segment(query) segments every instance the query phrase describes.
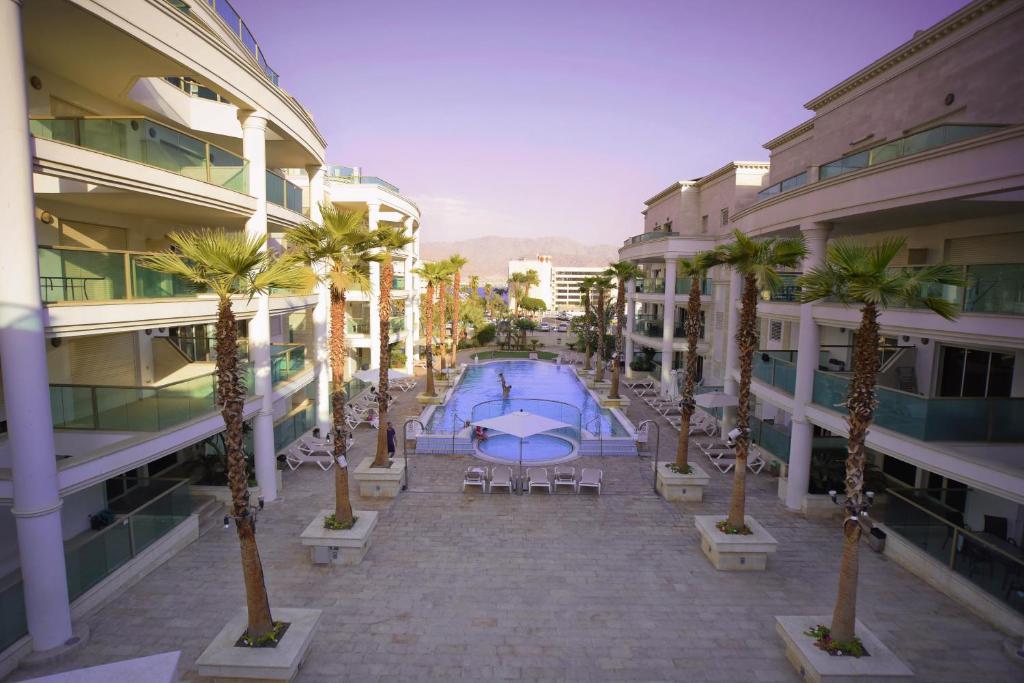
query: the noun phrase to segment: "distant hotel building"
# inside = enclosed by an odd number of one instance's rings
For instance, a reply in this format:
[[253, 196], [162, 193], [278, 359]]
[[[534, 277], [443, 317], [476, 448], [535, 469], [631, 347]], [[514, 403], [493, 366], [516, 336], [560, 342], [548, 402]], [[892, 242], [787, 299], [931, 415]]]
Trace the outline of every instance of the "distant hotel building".
[[540, 254], [534, 259], [521, 259], [508, 262], [508, 277], [511, 278], [514, 273], [524, 273], [530, 270], [536, 270], [541, 285], [530, 286], [530, 297], [544, 301], [548, 311], [582, 311], [582, 297], [579, 287], [583, 279], [602, 273], [607, 267], [563, 266], [555, 266], [550, 256]]

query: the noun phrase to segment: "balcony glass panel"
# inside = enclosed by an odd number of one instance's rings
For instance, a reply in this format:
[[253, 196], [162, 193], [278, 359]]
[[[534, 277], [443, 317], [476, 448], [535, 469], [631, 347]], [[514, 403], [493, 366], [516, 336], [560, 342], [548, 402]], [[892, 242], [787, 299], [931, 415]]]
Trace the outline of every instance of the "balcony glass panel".
[[980, 265], [968, 266], [967, 271], [968, 286], [964, 306], [965, 312], [1024, 315], [1024, 264], [1007, 264], [1005, 265]]
[[75, 600], [111, 573], [128, 562], [133, 557], [131, 539], [131, 523], [127, 517], [116, 521], [101, 531], [78, 542], [73, 541], [65, 545], [65, 557], [69, 600]]
[[391, 333], [398, 333], [405, 330], [405, 320], [404, 315], [401, 316], [395, 316], [390, 319], [390, 324], [389, 328]]
[[758, 200], [762, 200], [796, 188], [805, 185], [807, 180], [807, 175], [806, 171], [785, 179], [761, 190], [757, 194]]
[[242, 158], [225, 150], [211, 146], [209, 152], [210, 172], [210, 182], [230, 190], [245, 194], [249, 194], [248, 179], [248, 162]]
[[401, 275], [397, 275], [393, 277], [392, 290], [404, 290], [406, 285], [405, 276]]
[[[137, 554], [151, 545], [188, 518], [192, 511], [192, 502], [188, 486], [183, 482], [161, 493], [146, 504], [136, 509], [129, 515], [133, 537], [133, 554]], [[165, 482], [161, 488], [166, 488]]]
[[305, 368], [305, 346], [298, 344], [271, 344], [271, 368], [272, 382], [276, 384], [290, 379]]
[[285, 207], [298, 213], [302, 213], [303, 209], [303, 192], [300, 187], [290, 182], [286, 181], [285, 186], [286, 195], [285, 200]]
[[796, 358], [796, 351], [759, 351], [754, 354], [753, 376], [768, 385], [773, 386], [789, 394], [793, 394], [795, 389], [796, 370], [795, 366]]
[[240, 30], [241, 24], [241, 20], [239, 15], [227, 0], [208, 0], [210, 5], [214, 7], [218, 14], [224, 21], [231, 30], [237, 34]]
[[176, 276], [158, 272], [141, 266], [138, 262], [144, 256], [137, 254], [130, 254], [130, 263], [132, 274], [132, 295], [137, 298], [162, 298], [195, 296], [196, 290], [192, 284]]
[[285, 206], [285, 180], [268, 169], [265, 173], [266, 177], [266, 190], [267, 202], [280, 206]]
[[[690, 277], [676, 278], [675, 291], [676, 295], [688, 295], [690, 291], [691, 281]], [[713, 286], [711, 278], [704, 278], [701, 282], [701, 287], [700, 292], [702, 296], [707, 296], [711, 295]]]
[[68, 301], [102, 301], [128, 298], [128, 288], [125, 253], [40, 247], [38, 251], [39, 261], [41, 296], [44, 303]]
[[759, 418], [751, 416], [750, 420], [751, 438], [753, 442], [784, 462], [788, 462], [790, 443], [790, 433], [789, 428], [764, 421]]
[[631, 237], [624, 241], [626, 245], [631, 244], [679, 236], [679, 233], [670, 231], [658, 230], [651, 230]]
[[274, 426], [274, 434], [275, 450], [281, 451], [315, 426], [315, 406], [311, 403], [300, 411], [286, 418]]
[[15, 573], [5, 579], [0, 585], [0, 651], [5, 650], [18, 640], [27, 634], [27, 621], [24, 601], [23, 586], [19, 575]]

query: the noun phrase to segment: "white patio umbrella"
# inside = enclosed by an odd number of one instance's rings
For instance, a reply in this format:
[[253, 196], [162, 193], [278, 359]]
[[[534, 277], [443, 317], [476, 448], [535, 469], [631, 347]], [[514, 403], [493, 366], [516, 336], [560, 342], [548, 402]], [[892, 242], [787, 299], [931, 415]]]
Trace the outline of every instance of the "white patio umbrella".
[[520, 410], [502, 415], [473, 422], [473, 426], [477, 426], [516, 436], [520, 439], [519, 460], [519, 478], [521, 483], [522, 475], [522, 451], [523, 439], [538, 434], [560, 428], [572, 427], [572, 425], [539, 415]]
[[[362, 381], [373, 383], [379, 382], [379, 368], [371, 368], [369, 369], [360, 371], [355, 373], [354, 377]], [[412, 376], [402, 371], [393, 369], [388, 369], [387, 377], [389, 381], [396, 381], [410, 378]]]
[[737, 397], [723, 392], [710, 392], [701, 394], [695, 396], [695, 403], [699, 406], [705, 408], [720, 408], [737, 406], [739, 401]]

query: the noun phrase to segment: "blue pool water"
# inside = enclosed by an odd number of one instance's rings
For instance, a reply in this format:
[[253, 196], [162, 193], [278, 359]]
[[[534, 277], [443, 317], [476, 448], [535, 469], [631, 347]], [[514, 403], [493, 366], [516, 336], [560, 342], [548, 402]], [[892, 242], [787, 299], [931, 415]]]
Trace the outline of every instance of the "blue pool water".
[[[569, 441], [549, 434], [539, 434], [522, 439], [522, 461], [525, 465], [537, 463], [546, 463], [566, 458], [572, 454], [573, 446]], [[494, 434], [478, 444], [481, 452], [485, 455], [504, 461], [517, 462], [519, 458], [520, 448], [520, 438], [505, 434]]]
[[442, 433], [451, 432], [455, 423], [461, 428], [465, 422], [474, 419], [473, 408], [482, 402], [501, 400], [502, 394], [499, 373], [504, 373], [506, 381], [512, 388], [509, 400], [487, 405], [486, 412], [479, 411], [476, 420], [522, 409], [566, 422], [576, 422], [575, 410], [566, 410], [561, 415], [556, 404], [545, 405], [532, 399], [564, 402], [580, 411], [582, 429], [605, 436], [627, 436], [627, 431], [609, 411], [600, 407], [570, 368], [540, 361], [510, 360], [468, 366], [447, 405], [437, 407], [427, 426], [427, 433]]

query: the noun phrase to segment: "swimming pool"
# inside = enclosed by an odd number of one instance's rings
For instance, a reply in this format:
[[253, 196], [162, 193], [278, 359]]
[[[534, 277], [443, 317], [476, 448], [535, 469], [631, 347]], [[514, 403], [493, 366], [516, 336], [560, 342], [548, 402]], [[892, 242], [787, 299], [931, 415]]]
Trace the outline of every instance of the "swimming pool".
[[479, 453], [484, 457], [502, 462], [515, 462], [519, 455], [521, 446], [522, 459], [523, 465], [546, 464], [567, 459], [574, 454], [575, 448], [570, 441], [551, 434], [537, 434], [523, 439], [521, 444], [519, 438], [506, 434], [493, 434], [478, 444]]
[[[503, 399], [499, 374], [503, 373], [507, 382], [512, 387], [509, 400], [502, 402], [502, 412], [523, 409], [536, 412], [536, 402], [527, 399], [540, 399], [565, 403], [579, 410], [581, 415], [580, 427], [593, 434], [608, 437], [625, 437], [630, 433], [609, 410], [601, 408], [570, 367], [541, 361], [511, 360], [484, 363], [467, 367], [446, 405], [436, 407], [426, 426], [427, 433], [448, 433], [462, 429], [465, 423], [473, 418], [473, 408], [483, 402]], [[551, 414], [554, 419], [565, 419]]]

